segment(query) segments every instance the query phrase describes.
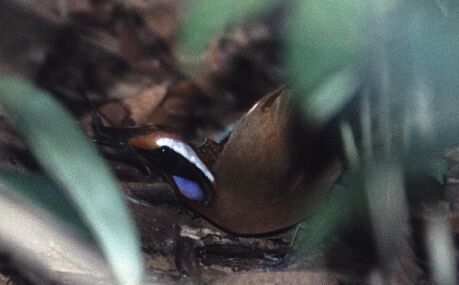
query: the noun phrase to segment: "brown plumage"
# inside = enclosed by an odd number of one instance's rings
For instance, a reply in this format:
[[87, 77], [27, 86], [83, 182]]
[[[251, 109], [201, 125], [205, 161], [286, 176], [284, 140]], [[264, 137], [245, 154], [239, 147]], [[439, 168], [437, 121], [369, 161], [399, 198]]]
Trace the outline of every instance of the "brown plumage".
[[342, 170], [339, 160], [332, 161], [320, 174], [308, 174], [296, 157], [301, 154], [291, 153], [299, 149], [291, 146], [289, 133], [292, 119], [289, 97], [285, 88], [281, 88], [267, 95], [260, 100], [238, 121], [227, 142], [223, 146], [209, 141], [196, 150], [176, 135], [153, 127], [148, 131], [134, 134], [127, 140], [127, 144], [146, 158], [154, 168], [159, 170], [176, 191], [183, 202], [215, 224], [228, 231], [242, 235], [250, 235], [263, 234], [280, 230], [293, 225], [304, 219], [312, 205], [317, 202], [318, 196], [333, 185]]

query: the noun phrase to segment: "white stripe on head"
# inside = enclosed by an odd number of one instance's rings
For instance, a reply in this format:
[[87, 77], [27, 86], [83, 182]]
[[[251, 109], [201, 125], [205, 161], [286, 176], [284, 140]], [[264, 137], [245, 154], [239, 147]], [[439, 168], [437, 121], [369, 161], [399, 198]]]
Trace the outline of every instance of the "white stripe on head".
[[174, 151], [182, 156], [204, 173], [205, 176], [212, 182], [214, 182], [214, 177], [210, 171], [205, 165], [202, 160], [198, 157], [197, 153], [187, 144], [176, 139], [171, 138], [167, 137], [162, 137], [156, 140], [156, 144], [160, 147], [167, 147]]

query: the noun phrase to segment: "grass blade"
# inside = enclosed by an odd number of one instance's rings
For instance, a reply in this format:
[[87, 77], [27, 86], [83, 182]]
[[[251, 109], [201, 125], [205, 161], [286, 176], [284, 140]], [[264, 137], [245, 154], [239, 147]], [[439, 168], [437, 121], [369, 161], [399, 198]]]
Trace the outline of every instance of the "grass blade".
[[360, 85], [358, 73], [351, 68], [347, 68], [331, 75], [327, 78], [316, 88], [310, 92], [310, 93], [299, 98], [300, 100], [303, 113], [310, 119], [314, 120], [317, 124], [320, 127], [324, 125], [335, 115], [340, 112], [344, 105], [348, 103], [356, 93]]
[[355, 168], [359, 167], [360, 163], [360, 157], [359, 153], [352, 130], [349, 124], [349, 123], [342, 121], [340, 127], [341, 135], [343, 143], [344, 151], [344, 153], [351, 167], [351, 168]]
[[67, 190], [70, 198], [88, 225], [106, 256], [116, 276], [121, 284], [139, 284], [143, 269], [140, 252], [140, 247], [135, 230], [134, 225], [129, 216], [127, 206], [112, 175], [92, 144], [87, 139], [75, 120], [52, 98], [44, 92], [37, 89], [25, 82], [13, 77], [0, 77], [0, 102], [5, 108], [12, 124], [23, 138], [41, 165], [48, 175]]
[[368, 43], [363, 36], [366, 6], [365, 1], [358, 0], [344, 1], [333, 0], [321, 1], [316, 0], [308, 1], [298, 1], [293, 1], [287, 22], [286, 51], [286, 60], [292, 85], [298, 91], [298, 99], [306, 116], [311, 116], [320, 125], [324, 123], [344, 106], [355, 93], [361, 82], [362, 57], [365, 57]]
[[89, 237], [89, 231], [68, 199], [59, 187], [49, 179], [44, 176], [37, 174], [25, 173], [16, 171], [0, 169], [0, 186], [21, 199], [32, 204], [33, 205], [45, 210], [54, 216], [59, 218], [66, 223], [72, 225], [85, 235]]
[[[364, 201], [361, 189], [357, 184], [353, 185], [348, 189], [337, 184], [332, 190], [330, 195], [320, 201], [313, 216], [300, 225], [305, 230], [298, 230], [294, 242], [295, 255], [300, 259], [308, 258], [317, 254], [328, 245], [330, 239], [342, 230], [351, 225], [364, 213]], [[355, 178], [354, 175], [351, 179]]]
[[373, 146], [372, 123], [372, 118], [371, 114], [370, 97], [369, 99], [370, 93], [366, 87], [363, 92], [361, 112], [360, 116], [361, 116], [362, 141], [362, 145], [363, 153], [364, 160], [369, 160], [373, 159]]
[[368, 197], [368, 202], [370, 214], [380, 256], [383, 263], [386, 267], [385, 269], [390, 269], [399, 253], [399, 247], [406, 236], [402, 233], [406, 233], [408, 217], [407, 209], [407, 205], [405, 197], [404, 178], [401, 164], [394, 162], [379, 161], [376, 163], [369, 163], [365, 169], [365, 186]]
[[432, 276], [434, 284], [450, 285], [457, 284], [456, 262], [454, 242], [447, 218], [443, 215], [436, 213], [427, 219], [427, 237], [426, 242]]

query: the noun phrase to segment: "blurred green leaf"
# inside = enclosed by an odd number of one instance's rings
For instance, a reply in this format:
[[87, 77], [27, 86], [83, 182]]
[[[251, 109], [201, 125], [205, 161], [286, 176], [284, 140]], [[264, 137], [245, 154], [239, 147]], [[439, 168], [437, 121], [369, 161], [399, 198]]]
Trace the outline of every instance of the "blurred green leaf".
[[371, 109], [369, 95], [370, 95], [368, 90], [364, 89], [362, 100], [361, 112], [360, 114], [361, 132], [363, 155], [362, 155], [364, 160], [369, 160], [373, 159], [373, 145], [372, 124]]
[[15, 171], [10, 170], [0, 169], [0, 185], [23, 200], [30, 202], [35, 206], [44, 209], [68, 224], [70, 224], [79, 230], [83, 234], [89, 237], [90, 233], [83, 221], [79, 217], [79, 215], [73, 207], [71, 203], [59, 187], [49, 179], [42, 175]]
[[459, 138], [456, 134], [459, 129], [458, 113], [459, 109], [459, 98], [456, 93], [459, 88], [459, 82], [456, 75], [459, 69], [455, 63], [459, 55], [459, 40], [457, 36], [459, 29], [457, 3], [455, 8], [444, 1], [399, 1], [398, 7], [386, 15], [383, 22], [386, 33], [384, 34], [385, 40], [381, 42], [380, 49], [384, 51], [389, 83], [390, 94], [385, 94], [391, 108], [390, 116], [392, 125], [398, 125], [402, 121], [402, 127], [404, 150], [410, 152], [403, 157], [418, 160], [427, 155], [438, 154], [446, 147], [453, 147], [459, 143]]
[[368, 198], [368, 206], [375, 236], [380, 256], [385, 266], [389, 266], [393, 265], [394, 259], [399, 255], [400, 251], [399, 247], [407, 237], [403, 233], [407, 233], [406, 229], [409, 229], [408, 220], [407, 206], [404, 181], [404, 175], [401, 164], [395, 161], [373, 161], [366, 164], [364, 170], [364, 182], [366, 191]]
[[138, 284], [141, 278], [143, 270], [139, 244], [134, 225], [129, 216], [127, 206], [118, 186], [108, 168], [93, 146], [87, 139], [75, 120], [52, 98], [44, 92], [19, 79], [12, 77], [0, 77], [0, 103], [4, 106], [13, 125], [21, 135], [48, 175], [67, 190], [70, 198], [90, 228], [112, 267], [116, 276], [121, 284]]
[[368, 43], [363, 36], [366, 10], [366, 1], [360, 0], [341, 1], [337, 0], [319, 0], [303, 1], [297, 0], [292, 2], [292, 6], [287, 21], [287, 51], [286, 58], [289, 70], [290, 80], [298, 91], [298, 99], [302, 103], [305, 116], [312, 116], [321, 124], [335, 114], [355, 93], [356, 89], [359, 85], [360, 77], [361, 59], [365, 57]]
[[448, 164], [446, 160], [438, 157], [431, 153], [427, 153], [416, 157], [408, 157], [403, 160], [405, 160], [403, 166], [407, 175], [413, 181], [415, 176], [419, 178], [424, 177], [429, 177], [438, 183], [438, 185], [444, 185], [444, 176], [447, 172], [448, 168]]
[[332, 117], [342, 110], [343, 106], [348, 103], [355, 94], [360, 85], [359, 76], [355, 70], [347, 68], [336, 73], [330, 74], [319, 86], [308, 93], [304, 93], [301, 97], [297, 98], [301, 103], [301, 108], [304, 114], [308, 119], [312, 119], [318, 127], [325, 125]]
[[187, 9], [187, 17], [181, 28], [180, 39], [186, 52], [197, 53], [203, 50], [203, 49], [215, 35], [215, 33], [220, 31], [230, 24], [240, 24], [248, 19], [261, 15], [275, 5], [278, 1], [270, 0], [194, 0], [188, 2]]
[[342, 121], [340, 127], [341, 135], [344, 149], [344, 153], [349, 163], [350, 168], [343, 173], [338, 182], [334, 187], [329, 195], [323, 195], [323, 199], [318, 204], [313, 215], [299, 226], [307, 230], [300, 231], [296, 231], [295, 237], [299, 242], [295, 244], [296, 254], [301, 257], [314, 255], [320, 252], [328, 243], [331, 238], [342, 230], [356, 222], [358, 218], [363, 216], [366, 210], [366, 205], [364, 189], [363, 176], [360, 157], [352, 130], [348, 122]]
[[436, 181], [442, 185], [444, 182], [444, 176], [447, 172], [448, 168], [448, 163], [443, 159], [432, 159], [429, 164], [429, 175], [434, 178], [436, 179]]
[[325, 195], [318, 204], [311, 217], [299, 225], [302, 229], [297, 230], [294, 243], [295, 255], [301, 259], [315, 255], [321, 252], [334, 236], [342, 230], [352, 225], [360, 217], [365, 213], [365, 197], [361, 187], [355, 184], [357, 176], [351, 175], [353, 184], [349, 187], [345, 187], [337, 185], [332, 189], [330, 195]]
[[430, 266], [429, 268], [432, 280], [434, 284], [451, 285], [457, 284], [458, 279], [457, 272], [456, 248], [455, 245], [454, 234], [452, 233], [450, 223], [446, 214], [437, 212], [432, 214], [426, 220], [426, 237], [425, 242]]
[[350, 166], [355, 168], [359, 167], [360, 161], [360, 157], [359, 152], [357, 148], [354, 136], [352, 130], [350, 126], [347, 122], [342, 122], [340, 127], [341, 133], [341, 135], [343, 142], [344, 153], [350, 165]]

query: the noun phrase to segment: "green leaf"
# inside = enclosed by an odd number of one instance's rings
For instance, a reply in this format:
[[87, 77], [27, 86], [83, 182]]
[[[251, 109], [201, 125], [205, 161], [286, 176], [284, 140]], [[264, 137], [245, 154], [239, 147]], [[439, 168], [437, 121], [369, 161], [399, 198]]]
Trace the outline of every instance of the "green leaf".
[[351, 167], [352, 168], [356, 168], [360, 166], [360, 157], [359, 152], [357, 148], [355, 139], [351, 128], [348, 122], [341, 122], [340, 128], [342, 140], [343, 142], [344, 153]]
[[290, 79], [293, 85], [298, 91], [298, 97], [303, 106], [304, 113], [308, 116], [312, 113], [313, 118], [322, 123], [327, 120], [348, 101], [358, 87], [360, 79], [359, 72], [361, 65], [361, 59], [365, 57], [368, 41], [364, 40], [362, 28], [365, 22], [366, 1], [360, 0], [341, 1], [337, 0], [322, 0], [300, 1], [293, 1], [287, 21], [287, 53], [286, 58], [289, 70]]
[[143, 270], [139, 243], [133, 223], [129, 216], [126, 203], [114, 178], [92, 144], [87, 139], [75, 120], [51, 97], [43, 91], [37, 89], [25, 82], [13, 77], [0, 77], [0, 102], [5, 108], [12, 124], [23, 138], [47, 174], [59, 184], [68, 191], [68, 195], [92, 231], [95, 237], [106, 256], [116, 276], [121, 284], [139, 284]]
[[359, 77], [356, 71], [354, 70], [347, 68], [328, 76], [320, 85], [308, 94], [301, 97], [302, 107], [303, 112], [308, 118], [313, 120], [320, 126], [324, 125], [335, 115], [342, 110], [343, 106], [349, 102], [356, 93], [359, 86], [360, 86]]
[[366, 164], [364, 171], [364, 182], [368, 199], [368, 205], [374, 233], [376, 237], [376, 241], [380, 256], [385, 266], [391, 265], [400, 252], [401, 241], [407, 236], [403, 234], [408, 227], [407, 223], [408, 219], [407, 206], [404, 183], [404, 173], [401, 164], [395, 161], [372, 161]]
[[366, 89], [364, 89], [362, 100], [361, 112], [360, 113], [361, 132], [362, 146], [363, 151], [362, 157], [363, 155], [364, 160], [369, 160], [373, 158], [373, 139], [371, 123], [372, 125], [371, 110], [369, 95], [369, 91]]
[[422, 155], [418, 155], [415, 157], [411, 157], [405, 158], [404, 166], [410, 176], [416, 176], [420, 177], [424, 176], [433, 178], [440, 185], [444, 185], [444, 176], [447, 172], [448, 168], [448, 164], [446, 160], [438, 157], [430, 153], [426, 153]]
[[426, 220], [426, 235], [425, 242], [429, 265], [430, 265], [429, 269], [431, 273], [433, 283], [436, 284], [450, 285], [457, 284], [457, 264], [455, 240], [455, 236], [451, 229], [451, 225], [447, 215], [438, 211], [430, 215]]
[[15, 171], [11, 170], [0, 169], [0, 186], [8, 190], [16, 196], [40, 208], [45, 210], [54, 216], [59, 218], [66, 223], [73, 226], [86, 236], [90, 234], [89, 230], [79, 216], [79, 215], [61, 189], [49, 179], [42, 175]]
[[438, 159], [433, 159], [429, 161], [428, 173], [431, 177], [435, 178], [438, 183], [443, 184], [444, 182], [444, 175], [447, 173], [448, 167], [446, 160], [436, 158]]
[[299, 225], [301, 231], [297, 229], [296, 235], [293, 243], [296, 256], [301, 259], [305, 257], [313, 256], [320, 253], [335, 235], [345, 228], [350, 226], [365, 213], [364, 206], [365, 201], [362, 189], [359, 184], [355, 184], [357, 176], [350, 174], [352, 182], [350, 188], [337, 185], [333, 188], [329, 196], [324, 196], [318, 204], [312, 216], [304, 222]]
[[186, 21], [183, 23], [179, 38], [186, 52], [197, 53], [203, 50], [203, 49], [215, 35], [215, 33], [220, 31], [228, 25], [241, 22], [262, 14], [275, 5], [277, 1], [271, 0], [195, 0], [188, 3], [187, 10]]

